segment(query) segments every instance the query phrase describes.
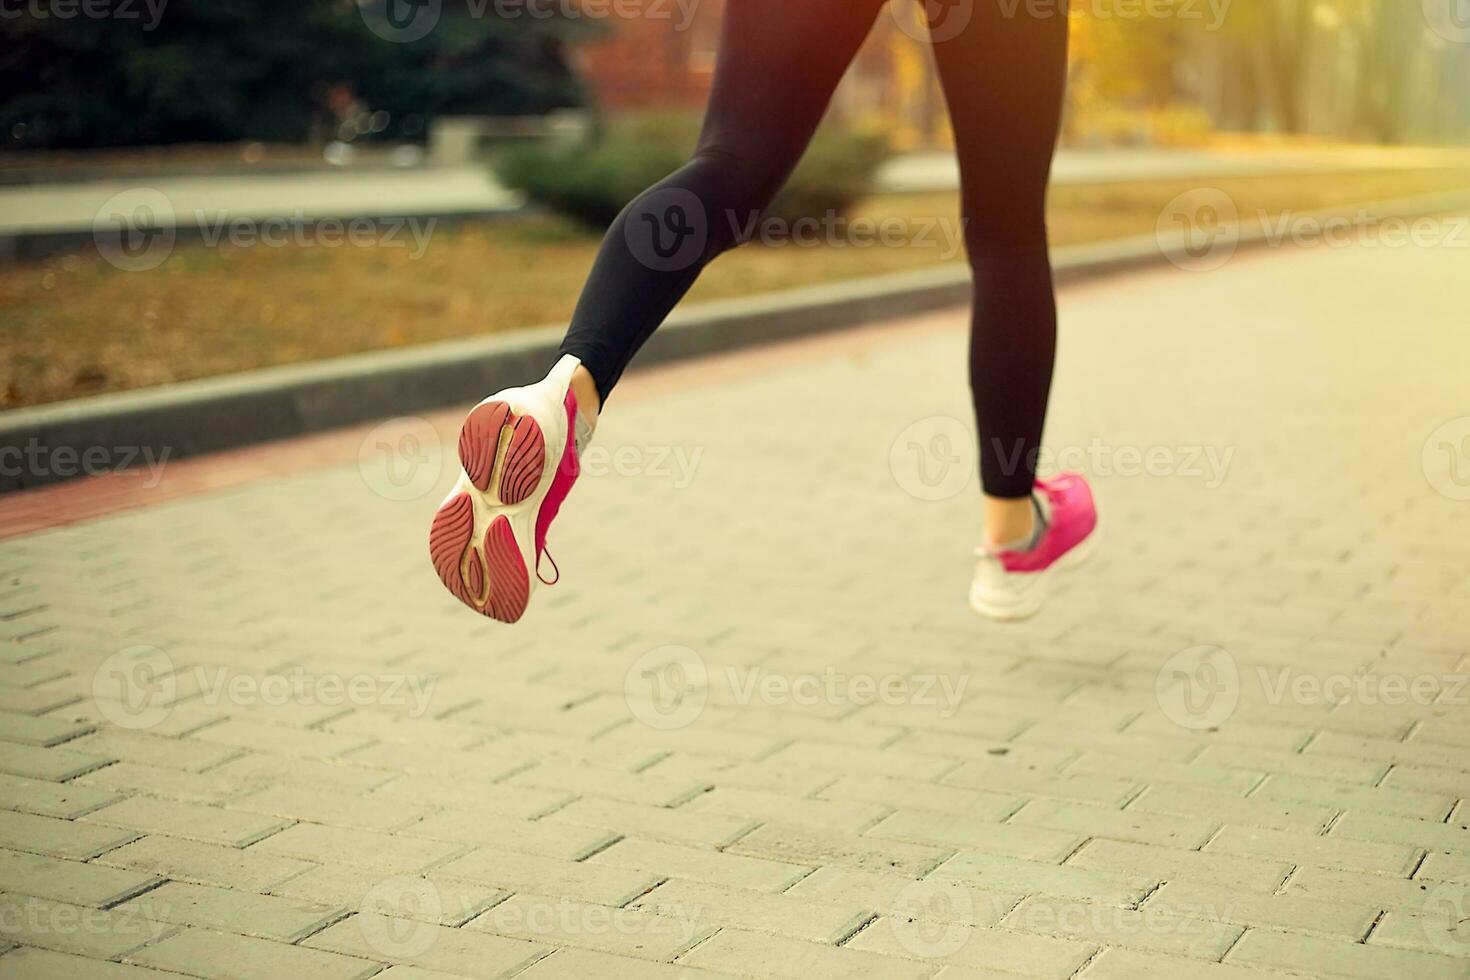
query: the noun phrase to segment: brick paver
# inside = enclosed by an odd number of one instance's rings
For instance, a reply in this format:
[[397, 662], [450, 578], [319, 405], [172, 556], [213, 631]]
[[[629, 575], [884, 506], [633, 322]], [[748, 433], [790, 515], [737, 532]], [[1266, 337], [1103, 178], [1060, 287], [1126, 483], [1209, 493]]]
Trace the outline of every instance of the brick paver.
[[[977, 620], [963, 604], [978, 529], [964, 381], [962, 311], [646, 373], [618, 393], [552, 543], [565, 577], [516, 629], [477, 620], [441, 591], [424, 554], [425, 526], [449, 476], [436, 444], [372, 428], [174, 465], [155, 496], [105, 480], [0, 501], [0, 631], [0, 977], [330, 976], [417, 980], [487, 977], [1004, 978], [1470, 977], [1470, 570], [1470, 412], [1463, 249], [1359, 247], [1251, 253], [1208, 275], [1166, 269], [1070, 289], [1049, 446], [1094, 476], [1109, 541], [1036, 621], [1006, 628]], [[454, 412], [423, 423], [452, 440]]]

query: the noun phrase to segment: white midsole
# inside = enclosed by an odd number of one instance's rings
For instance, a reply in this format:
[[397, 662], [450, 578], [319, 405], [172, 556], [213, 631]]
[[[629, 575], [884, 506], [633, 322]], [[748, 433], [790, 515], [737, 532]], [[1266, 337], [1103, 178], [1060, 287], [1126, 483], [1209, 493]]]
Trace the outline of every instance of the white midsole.
[[1057, 576], [1072, 570], [1086, 563], [1098, 550], [1102, 528], [1096, 527], [1085, 539], [1046, 570], [1027, 576], [1031, 581], [1030, 587], [1022, 593], [992, 593], [987, 595], [973, 585], [970, 594], [970, 604], [974, 610], [993, 619], [1011, 621], [1027, 618], [1039, 612]]
[[[495, 493], [498, 483], [493, 467], [489, 491], [479, 491], [461, 465], [460, 475], [446, 498], [446, 502], [463, 493], [470, 497], [474, 519], [472, 540], [476, 549], [482, 546], [484, 532], [497, 517], [505, 516], [509, 522], [533, 591], [537, 582], [534, 532], [536, 518], [550, 489], [566, 443], [565, 390], [576, 361], [566, 367], [567, 358], [563, 358], [548, 376], [547, 381], [562, 382], [548, 386], [552, 392], [561, 391], [561, 396], [554, 399], [542, 397], [536, 389], [547, 383], [503, 390], [488, 397], [475, 407], [494, 401], [506, 404], [515, 416], [530, 416], [541, 429], [546, 444], [541, 477], [532, 493], [519, 503], [508, 505], [500, 503]], [[497, 446], [496, 459], [501, 455]]]

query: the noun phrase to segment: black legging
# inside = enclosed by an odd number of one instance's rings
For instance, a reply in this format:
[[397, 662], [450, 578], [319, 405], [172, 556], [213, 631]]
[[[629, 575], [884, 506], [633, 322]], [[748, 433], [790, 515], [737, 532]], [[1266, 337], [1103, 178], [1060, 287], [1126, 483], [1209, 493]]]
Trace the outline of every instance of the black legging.
[[[1055, 355], [1056, 311], [1045, 224], [1045, 197], [1065, 86], [1067, 35], [1065, 4], [1047, 4], [1029, 13], [1026, 0], [928, 0], [936, 59], [958, 146], [966, 247], [975, 280], [969, 374], [979, 434], [982, 481], [987, 495], [1023, 498], [1032, 492]], [[829, 103], [831, 95], [871, 27], [885, 0], [728, 0], [710, 104], [697, 148], [689, 163], [641, 196], [618, 217], [606, 236], [561, 349], [583, 361], [605, 401], [631, 358], [691, 287], [707, 262], [740, 242], [738, 231], [774, 198], [798, 162]]]

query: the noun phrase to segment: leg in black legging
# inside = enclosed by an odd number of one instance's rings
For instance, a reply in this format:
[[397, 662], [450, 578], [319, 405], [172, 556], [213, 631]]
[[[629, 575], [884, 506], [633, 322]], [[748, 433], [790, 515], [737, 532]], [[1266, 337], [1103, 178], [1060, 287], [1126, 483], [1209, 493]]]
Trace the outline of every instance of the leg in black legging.
[[738, 232], [771, 201], [795, 167], [827, 109], [831, 95], [872, 26], [882, 0], [733, 0], [726, 10], [711, 99], [698, 147], [689, 163], [633, 202], [609, 228], [560, 351], [575, 356], [588, 369], [604, 402], [634, 354], [675, 307], [710, 260], [739, 242]]
[[970, 358], [970, 375], [979, 435], [982, 482], [987, 496], [1023, 499], [1032, 492], [1051, 382], [1056, 342], [1056, 306], [1047, 246], [1045, 199], [1064, 95], [1067, 60], [1067, 16], [1050, 8], [1028, 15], [1026, 3], [1015, 5], [979, 0], [965, 29], [945, 40], [944, 22], [936, 20], [934, 49], [954, 128], [960, 166], [967, 252], [975, 275]]

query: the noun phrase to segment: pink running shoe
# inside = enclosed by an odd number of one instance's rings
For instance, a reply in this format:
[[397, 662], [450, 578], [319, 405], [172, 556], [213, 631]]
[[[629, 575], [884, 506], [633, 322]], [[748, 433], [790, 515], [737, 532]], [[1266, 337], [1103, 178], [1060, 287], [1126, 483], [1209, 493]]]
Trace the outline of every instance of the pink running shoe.
[[475, 611], [505, 623], [518, 622], [527, 607], [545, 548], [547, 530], [580, 472], [574, 442], [577, 406], [569, 382], [579, 362], [569, 355], [561, 358], [546, 378], [534, 385], [503, 390], [487, 398], [468, 414], [461, 431], [458, 448], [463, 473], [432, 519], [428, 547], [435, 570], [450, 593]]
[[970, 604], [975, 611], [996, 620], [1010, 621], [1028, 618], [1040, 610], [1051, 582], [1057, 574], [1082, 564], [1093, 554], [1099, 539], [1095, 505], [1089, 485], [1081, 474], [1064, 474], [1052, 480], [1036, 480], [1045, 525], [1035, 547], [1023, 552], [976, 549], [980, 560], [970, 593]]

